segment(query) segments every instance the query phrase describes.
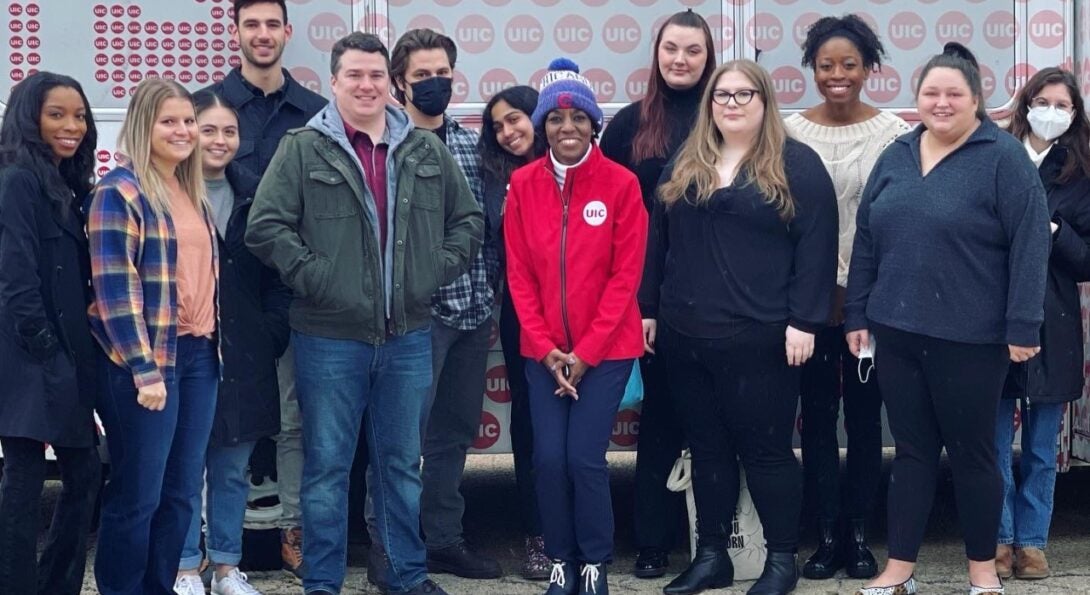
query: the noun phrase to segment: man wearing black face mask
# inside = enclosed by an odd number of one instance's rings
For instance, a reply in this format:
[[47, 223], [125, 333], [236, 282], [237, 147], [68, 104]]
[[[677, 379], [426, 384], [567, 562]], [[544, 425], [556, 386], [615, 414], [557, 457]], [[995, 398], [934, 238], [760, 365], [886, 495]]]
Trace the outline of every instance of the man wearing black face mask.
[[[423, 466], [422, 471], [421, 523], [427, 549], [428, 571], [445, 572], [468, 578], [498, 578], [502, 573], [498, 562], [469, 548], [463, 537], [462, 524], [464, 501], [459, 491], [467, 451], [478, 432], [484, 395], [486, 359], [489, 347], [498, 271], [497, 241], [486, 230], [482, 249], [471, 263], [470, 270], [450, 284], [440, 288], [432, 298], [432, 346], [433, 380], [430, 401], [424, 404], [421, 425]], [[483, 210], [483, 203], [476, 132], [462, 127], [445, 113], [452, 96], [453, 68], [458, 54], [452, 39], [429, 29], [413, 29], [401, 36], [391, 54], [391, 78], [394, 83], [394, 93], [417, 128], [434, 132], [449, 149]], [[368, 575], [381, 586], [381, 560], [371, 555]]]

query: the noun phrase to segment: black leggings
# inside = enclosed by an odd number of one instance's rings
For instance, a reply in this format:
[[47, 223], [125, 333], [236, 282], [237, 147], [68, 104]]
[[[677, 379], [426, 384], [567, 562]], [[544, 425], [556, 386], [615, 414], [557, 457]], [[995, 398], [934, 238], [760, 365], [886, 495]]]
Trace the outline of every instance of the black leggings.
[[[800, 430], [806, 499], [816, 498], [819, 518], [827, 522], [836, 522], [841, 514], [841, 499], [844, 506], [843, 512], [846, 519], [869, 521], [880, 482], [882, 459], [881, 397], [875, 373], [871, 373], [867, 383], [860, 382], [858, 367], [859, 361], [848, 350], [842, 325], [821, 330], [815, 337], [815, 353], [802, 369], [801, 389], [802, 425]], [[837, 431], [843, 397], [844, 425], [847, 436], [846, 481], [841, 495], [839, 446]]]
[[875, 363], [896, 450], [888, 491], [888, 541], [890, 558], [915, 563], [923, 538], [935, 491], [941, 452], [945, 445], [952, 468], [958, 514], [969, 560], [985, 562], [994, 558], [1003, 496], [1003, 482], [997, 463], [994, 421], [1009, 362], [1007, 345], [959, 343], [911, 333], [872, 323], [870, 329], [877, 341]]
[[767, 324], [752, 321], [741, 323], [729, 339], [701, 339], [688, 337], [660, 322], [659, 339], [675, 408], [683, 424], [692, 454], [692, 474], [700, 546], [726, 547], [738, 498], [739, 483], [738, 464], [740, 459], [757, 512], [761, 518], [768, 551], [788, 553], [796, 552], [802, 488], [801, 470], [791, 447], [798, 398], [799, 371], [787, 365], [785, 350], [785, 323]]

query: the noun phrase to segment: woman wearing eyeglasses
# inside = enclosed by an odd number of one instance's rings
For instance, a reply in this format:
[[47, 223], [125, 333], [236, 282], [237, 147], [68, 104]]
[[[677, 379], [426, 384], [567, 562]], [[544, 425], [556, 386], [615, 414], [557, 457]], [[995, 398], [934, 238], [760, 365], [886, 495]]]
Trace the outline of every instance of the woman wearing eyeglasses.
[[[1036, 164], [1047, 195], [1051, 219], [1052, 241], [1044, 306], [1044, 322], [1040, 334], [1041, 354], [1025, 362], [1011, 364], [999, 409], [995, 438], [1004, 482], [1004, 495], [996, 555], [996, 573], [1002, 578], [1041, 579], [1051, 574], [1044, 552], [1051, 518], [1056, 471], [1057, 435], [1066, 403], [1080, 398], [1083, 387], [1083, 345], [1078, 282], [1090, 281], [1090, 124], [1074, 74], [1054, 67], [1042, 69], [1023, 86], [1007, 130], [1023, 142], [1031, 160]], [[1015, 401], [1021, 399], [1021, 484], [1016, 488], [1012, 472], [1012, 449]]]
[[664, 172], [653, 214], [644, 279], [640, 292], [641, 312], [660, 322], [651, 326], [664, 355], [668, 384], [691, 447], [699, 540], [696, 554], [689, 568], [663, 589], [666, 594], [689, 594], [731, 585], [734, 574], [726, 548], [739, 488], [739, 458], [762, 523], [769, 553], [762, 575], [747, 593], [765, 595], [791, 592], [797, 583], [796, 557], [803, 477], [791, 447], [799, 390], [799, 368], [814, 352], [814, 335], [827, 324], [836, 277], [838, 224], [835, 189], [819, 156], [809, 147], [786, 136], [768, 73], [751, 60], [734, 60], [718, 68], [704, 91], [694, 129], [671, 166]]

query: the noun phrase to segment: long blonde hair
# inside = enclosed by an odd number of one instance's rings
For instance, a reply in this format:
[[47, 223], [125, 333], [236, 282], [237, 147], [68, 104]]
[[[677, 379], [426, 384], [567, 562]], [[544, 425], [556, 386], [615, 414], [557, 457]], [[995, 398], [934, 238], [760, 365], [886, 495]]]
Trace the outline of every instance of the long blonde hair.
[[[118, 139], [119, 150], [128, 157], [143, 193], [154, 211], [161, 214], [170, 213], [170, 195], [163, 177], [153, 164], [151, 144], [154, 127], [162, 105], [167, 99], [176, 98], [192, 102], [191, 94], [176, 82], [154, 78], [144, 80], [138, 85], [128, 108]], [[198, 138], [193, 138], [194, 148], [192, 153], [176, 167], [175, 173], [181, 187], [199, 212], [206, 201], [206, 194], [202, 166], [202, 160]]]
[[787, 135], [779, 113], [771, 78], [763, 68], [751, 60], [741, 59], [725, 63], [714, 71], [703, 91], [699, 114], [692, 131], [677, 156], [671, 178], [659, 187], [658, 196], [669, 207], [685, 197], [690, 188], [695, 188], [695, 205], [705, 205], [720, 185], [720, 179], [716, 166], [719, 161], [724, 140], [713, 119], [711, 108], [713, 92], [720, 77], [727, 72], [736, 71], [747, 77], [754, 85], [764, 106], [763, 122], [754, 142], [739, 164], [739, 174], [745, 173], [749, 184], [754, 184], [785, 221], [792, 219], [795, 213], [795, 204], [788, 186], [784, 165], [783, 153]]

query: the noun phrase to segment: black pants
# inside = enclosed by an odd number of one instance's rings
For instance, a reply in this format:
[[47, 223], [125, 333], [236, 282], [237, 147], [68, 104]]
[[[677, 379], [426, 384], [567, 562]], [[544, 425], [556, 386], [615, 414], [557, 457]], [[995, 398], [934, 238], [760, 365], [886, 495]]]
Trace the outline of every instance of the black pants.
[[664, 359], [659, 345], [657, 355], [647, 355], [639, 360], [645, 390], [641, 413], [635, 477], [634, 504], [634, 534], [636, 548], [649, 548], [670, 549], [682, 514], [683, 494], [671, 492], [666, 487], [666, 480], [684, 444], [684, 433], [668, 391]]
[[880, 371], [879, 380], [896, 446], [888, 496], [888, 541], [890, 558], [914, 563], [923, 539], [935, 491], [941, 451], [946, 447], [952, 469], [956, 502], [968, 558], [976, 562], [994, 559], [1003, 495], [1003, 482], [997, 463], [994, 420], [1009, 363], [1007, 345], [958, 343], [911, 333], [872, 323], [870, 329], [877, 339], [875, 362]]
[[533, 430], [531, 423], [528, 385], [525, 370], [525, 359], [519, 354], [519, 342], [520, 326], [509, 291], [504, 291], [500, 320], [500, 334], [511, 397], [510, 429], [520, 516], [522, 527], [527, 536], [542, 536], [542, 529], [535, 489], [533, 470]]
[[4, 459], [3, 476], [0, 486], [0, 593], [7, 595], [78, 595], [82, 589], [87, 553], [87, 538], [100, 485], [101, 464], [96, 448], [54, 448], [63, 485], [61, 494], [56, 504], [45, 546], [40, 559], [36, 559], [36, 549], [39, 526], [41, 493], [46, 476], [45, 445], [35, 440], [4, 437], [0, 441]]
[[[800, 431], [806, 498], [816, 500], [819, 519], [835, 523], [840, 517], [842, 500], [844, 517], [853, 520], [870, 520], [880, 480], [882, 459], [881, 397], [875, 372], [871, 374], [866, 385], [860, 381], [858, 369], [859, 361], [848, 350], [842, 325], [821, 330], [815, 337], [815, 353], [802, 369], [801, 382], [802, 424]], [[844, 423], [847, 436], [846, 484], [841, 494], [839, 447], [837, 430], [841, 405], [843, 395]]]
[[765, 324], [752, 321], [741, 323], [730, 338], [700, 339], [683, 335], [660, 323], [658, 341], [662, 348], [675, 407], [682, 419], [692, 456], [692, 475], [700, 545], [726, 547], [737, 502], [739, 486], [738, 463], [740, 459], [754, 503], [762, 523], [769, 551], [787, 553], [796, 552], [802, 490], [801, 470], [791, 447], [799, 386], [799, 371], [786, 364], [784, 323]]

